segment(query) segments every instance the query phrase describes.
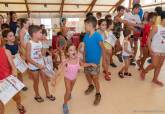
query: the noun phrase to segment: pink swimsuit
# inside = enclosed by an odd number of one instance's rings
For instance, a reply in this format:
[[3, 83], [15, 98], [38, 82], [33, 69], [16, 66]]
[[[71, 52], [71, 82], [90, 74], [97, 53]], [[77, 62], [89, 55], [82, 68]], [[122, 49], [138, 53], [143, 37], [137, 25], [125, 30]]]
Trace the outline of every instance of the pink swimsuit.
[[78, 71], [80, 68], [79, 59], [77, 64], [72, 64], [66, 63], [65, 72], [65, 78], [69, 79], [70, 80], [75, 80], [77, 76]]

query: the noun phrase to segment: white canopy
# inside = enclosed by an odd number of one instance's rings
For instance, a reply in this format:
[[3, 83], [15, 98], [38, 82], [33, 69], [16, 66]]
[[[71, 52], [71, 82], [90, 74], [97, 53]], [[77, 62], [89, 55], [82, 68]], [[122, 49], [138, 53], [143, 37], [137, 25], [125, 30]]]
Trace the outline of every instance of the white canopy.
[[[133, 0], [0, 0], [0, 13], [6, 13], [9, 11], [14, 11], [18, 13], [20, 15], [24, 15], [34, 17], [44, 17], [42, 16], [48, 17], [46, 16], [55, 17], [64, 15], [71, 16], [84, 16], [85, 13], [89, 11], [96, 12], [100, 11], [104, 13], [109, 13], [109, 12], [114, 10], [117, 4], [122, 4], [127, 7], [129, 6], [129, 2]], [[161, 6], [165, 5], [165, 0], [141, 0], [141, 4], [144, 8], [145, 10], [149, 9], [150, 11], [151, 9], [153, 10], [155, 6]]]

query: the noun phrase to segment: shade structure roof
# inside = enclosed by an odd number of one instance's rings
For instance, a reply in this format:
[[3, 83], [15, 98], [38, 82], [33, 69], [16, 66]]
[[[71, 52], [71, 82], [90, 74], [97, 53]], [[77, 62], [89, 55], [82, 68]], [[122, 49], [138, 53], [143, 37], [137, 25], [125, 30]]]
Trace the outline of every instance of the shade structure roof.
[[[94, 12], [98, 12], [99, 11], [104, 13], [108, 13], [114, 10], [117, 5], [122, 4], [128, 7], [130, 2], [134, 0], [0, 0], [0, 13], [6, 13], [9, 11], [14, 11], [20, 14], [23, 14], [29, 16], [39, 16], [43, 15], [52, 16], [52, 15], [56, 16], [71, 15], [75, 15], [79, 16], [85, 14], [85, 13], [90, 11]], [[155, 6], [161, 6], [165, 5], [165, 0], [141, 0], [141, 4], [145, 9], [154, 7]]]

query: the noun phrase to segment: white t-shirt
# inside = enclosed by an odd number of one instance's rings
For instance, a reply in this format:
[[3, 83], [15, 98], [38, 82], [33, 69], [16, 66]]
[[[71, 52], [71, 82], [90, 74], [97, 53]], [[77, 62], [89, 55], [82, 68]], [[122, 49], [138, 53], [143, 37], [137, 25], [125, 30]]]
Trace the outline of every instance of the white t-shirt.
[[127, 44], [127, 50], [131, 52], [132, 52], [132, 49], [129, 41], [125, 40], [124, 39], [122, 46], [123, 47], [122, 56], [130, 56], [130, 54], [124, 50], [125, 44], [126, 42]]
[[160, 25], [158, 27], [157, 34], [156, 32], [152, 39], [151, 47], [153, 51], [153, 52], [160, 53], [165, 53], [165, 27], [164, 27]]
[[[30, 56], [32, 60], [39, 64], [40, 64], [44, 65], [44, 61], [42, 55], [41, 48], [42, 50], [42, 44], [43, 43], [39, 42], [38, 43], [31, 40], [30, 39], [31, 48], [31, 52]], [[39, 68], [34, 65], [30, 63], [28, 63], [30, 71], [31, 70], [38, 70]]]
[[140, 25], [141, 21], [140, 16], [137, 14], [133, 14], [130, 12], [128, 12], [124, 14], [124, 20], [126, 20], [132, 23], [139, 23]]

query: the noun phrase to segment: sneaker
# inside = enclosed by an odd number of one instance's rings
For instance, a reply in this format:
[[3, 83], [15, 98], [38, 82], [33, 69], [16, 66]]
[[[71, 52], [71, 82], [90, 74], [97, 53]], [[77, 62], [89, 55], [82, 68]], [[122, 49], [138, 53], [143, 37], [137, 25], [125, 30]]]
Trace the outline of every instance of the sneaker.
[[118, 66], [114, 63], [112, 63], [109, 65], [115, 68]]
[[100, 93], [96, 93], [94, 103], [94, 105], [98, 105], [100, 102], [101, 98], [101, 94]]
[[69, 114], [68, 104], [67, 106], [67, 104], [63, 104], [63, 114]]
[[22, 88], [22, 91], [27, 91], [28, 89], [29, 88], [26, 87]]
[[93, 85], [89, 85], [87, 90], [85, 92], [86, 95], [90, 94], [94, 89], [94, 86]]
[[118, 60], [122, 63], [123, 62], [122, 55], [121, 54], [117, 54], [117, 56]]

